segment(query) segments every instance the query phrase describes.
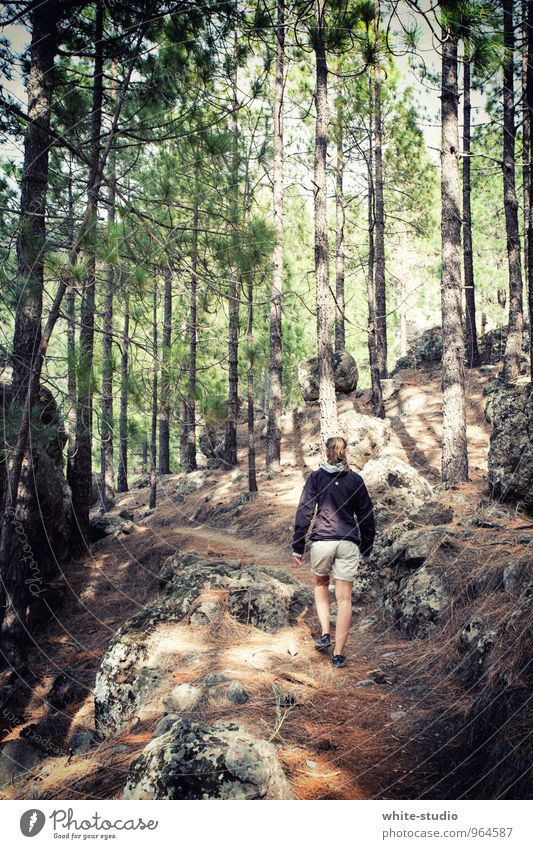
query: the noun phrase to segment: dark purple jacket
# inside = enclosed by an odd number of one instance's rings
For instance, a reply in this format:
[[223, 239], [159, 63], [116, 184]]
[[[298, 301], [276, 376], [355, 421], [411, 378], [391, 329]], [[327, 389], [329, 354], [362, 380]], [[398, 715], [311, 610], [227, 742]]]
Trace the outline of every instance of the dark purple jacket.
[[375, 535], [375, 527], [372, 503], [362, 477], [352, 470], [345, 470], [338, 472], [329, 472], [321, 467], [310, 474], [305, 484], [297, 510], [292, 545], [293, 551], [298, 554], [303, 554], [305, 546], [305, 538], [316, 509], [317, 513], [310, 540], [350, 540], [359, 545], [362, 554], [366, 556], [370, 553]]

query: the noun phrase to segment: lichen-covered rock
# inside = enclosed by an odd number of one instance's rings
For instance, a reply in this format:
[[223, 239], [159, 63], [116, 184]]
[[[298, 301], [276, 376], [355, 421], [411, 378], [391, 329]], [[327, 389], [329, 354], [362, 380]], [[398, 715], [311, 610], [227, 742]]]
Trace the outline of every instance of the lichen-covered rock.
[[[358, 372], [357, 365], [353, 357], [346, 350], [333, 352], [335, 392], [347, 394], [356, 390], [358, 381]], [[312, 357], [300, 363], [298, 367], [298, 381], [304, 400], [310, 402], [317, 401], [319, 397], [319, 362], [318, 357]]]
[[202, 696], [202, 689], [189, 684], [179, 684], [167, 695], [163, 701], [163, 705], [168, 712], [173, 713], [179, 713], [190, 710], [196, 707]]
[[[502, 360], [504, 356], [507, 338], [507, 327], [493, 329], [480, 336], [478, 342], [478, 348], [481, 363], [485, 365], [495, 364]], [[524, 354], [528, 354], [530, 341], [529, 327], [525, 325], [522, 342], [522, 349]]]
[[[200, 610], [206, 618], [207, 602], [215, 591], [219, 591], [217, 603], [220, 607], [213, 621], [225, 610], [239, 621], [271, 633], [295, 624], [301, 613], [312, 604], [312, 594], [305, 584], [283, 571], [267, 567], [252, 566], [245, 568], [237, 561], [220, 561], [173, 556], [163, 563], [165, 594], [140, 610], [127, 620], [109, 645], [96, 678], [95, 689], [95, 719], [98, 730], [105, 734], [113, 733], [125, 727], [134, 716], [142, 715], [144, 710], [163, 713], [164, 701], [174, 686], [167, 669], [180, 663], [180, 653], [187, 650], [182, 631], [178, 640], [173, 639], [172, 626], [178, 627], [179, 623], [198, 625], [197, 615]], [[197, 631], [190, 628], [191, 646], [197, 639]], [[165, 656], [166, 670], [162, 665], [161, 656]]]
[[415, 524], [426, 525], [442, 525], [452, 522], [454, 517], [453, 509], [436, 500], [432, 499], [424, 503], [415, 511], [411, 514], [410, 518]]
[[492, 497], [520, 503], [527, 512], [533, 513], [533, 386], [529, 384], [512, 387], [502, 387], [491, 395], [491, 414], [492, 431], [490, 442], [488, 465], [488, 479]]
[[374, 504], [376, 514], [379, 524], [390, 521], [397, 522], [418, 509], [432, 494], [432, 489], [422, 476], [412, 467], [397, 457], [385, 455], [381, 455], [367, 462], [362, 469], [361, 473]]
[[179, 476], [178, 482], [176, 488], [176, 495], [179, 497], [184, 497], [202, 488], [205, 484], [210, 472], [205, 469], [200, 469], [189, 473], [184, 473]]
[[400, 581], [391, 581], [385, 589], [383, 599], [385, 608], [392, 614], [399, 629], [406, 637], [413, 638], [426, 636], [435, 626], [441, 613], [450, 602], [439, 570], [423, 566], [412, 574]]
[[89, 538], [91, 542], [95, 542], [107, 536], [117, 536], [122, 533], [131, 534], [135, 527], [131, 520], [124, 519], [117, 515], [106, 514], [102, 514], [91, 518], [89, 524]]
[[203, 726], [195, 722], [181, 720], [172, 724], [168, 732], [152, 739], [138, 758], [132, 763], [123, 795], [124, 799], [188, 800], [227, 799], [253, 800], [258, 799], [292, 799], [293, 795], [279, 762], [274, 746], [266, 741], [255, 738], [246, 730], [231, 722], [217, 722], [210, 726]]
[[383, 419], [373, 416], [362, 414], [354, 410], [348, 410], [338, 416], [337, 432], [346, 440], [348, 447], [347, 451], [350, 464], [360, 469], [371, 459], [380, 454], [390, 441], [391, 431], [391, 424], [389, 419]]

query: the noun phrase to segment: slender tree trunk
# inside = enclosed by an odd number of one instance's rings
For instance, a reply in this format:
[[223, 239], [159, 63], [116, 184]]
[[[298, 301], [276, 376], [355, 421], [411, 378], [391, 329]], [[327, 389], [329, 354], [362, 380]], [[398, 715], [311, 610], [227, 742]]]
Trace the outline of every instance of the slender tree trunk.
[[336, 204], [335, 208], [336, 216], [336, 241], [335, 264], [336, 291], [335, 326], [335, 348], [338, 352], [345, 348], [345, 269], [344, 236], [345, 217], [344, 202], [344, 171], [343, 128], [342, 122], [343, 120], [342, 107], [337, 110], [337, 150], [336, 173]]
[[119, 435], [119, 456], [117, 488], [118, 492], [125, 492], [129, 491], [128, 480], [128, 391], [129, 369], [129, 293], [127, 286], [124, 295], [124, 311], [120, 374], [121, 385], [120, 402]]
[[[373, 67], [374, 81], [374, 143], [375, 179], [374, 183], [375, 203], [375, 283], [377, 364], [381, 378], [387, 378], [387, 309], [385, 267], [385, 232], [384, 209], [383, 166], [382, 135], [381, 84], [381, 71], [379, 57]], [[377, 40], [379, 32], [380, 15], [379, 2], [375, 4], [376, 14], [375, 27]]]
[[[102, 391], [101, 452], [101, 485], [100, 489], [101, 509], [103, 513], [114, 506], [114, 433], [113, 410], [113, 305], [114, 291], [116, 283], [114, 265], [112, 260], [107, 266], [102, 322], [103, 326], [102, 351]], [[116, 212], [115, 208], [116, 194], [115, 157], [112, 153], [110, 160], [111, 170], [108, 195], [108, 227], [111, 232], [114, 228]], [[113, 62], [112, 99], [115, 95], [115, 82], [116, 68]]]
[[54, 2], [35, 5], [32, 14], [32, 38], [30, 50], [30, 67], [28, 81], [28, 115], [30, 119], [25, 133], [24, 156], [21, 185], [20, 215], [17, 242], [17, 268], [20, 288], [18, 293], [12, 356], [13, 374], [13, 405], [20, 406], [24, 403], [34, 358], [40, 342], [41, 330], [44, 257], [46, 234], [46, 198], [48, 182], [48, 167], [50, 140], [48, 135], [53, 79], [54, 59], [57, 47], [57, 21], [59, 4]]
[[156, 507], [157, 493], [157, 435], [158, 409], [158, 371], [159, 367], [158, 356], [158, 333], [157, 310], [157, 286], [154, 284], [153, 303], [153, 316], [152, 337], [153, 361], [152, 384], [151, 413], [150, 463], [150, 485], [149, 508], [152, 509]]
[[503, 159], [503, 179], [509, 277], [509, 317], [508, 332], [503, 364], [503, 380], [508, 383], [513, 383], [519, 375], [522, 352], [523, 323], [522, 276], [517, 198], [515, 180], [515, 120], [514, 97], [514, 69], [513, 65], [514, 47], [513, 0], [503, 0], [503, 10], [505, 54], [503, 76], [503, 122], [504, 136]]
[[254, 368], [253, 325], [253, 279], [251, 274], [248, 275], [247, 296], [247, 403], [248, 443], [248, 487], [249, 491], [252, 495], [258, 492], [256, 473], [256, 457], [254, 409], [254, 381], [253, 372]]
[[442, 210], [442, 284], [441, 289], [443, 341], [442, 377], [443, 415], [442, 479], [447, 488], [468, 479], [468, 462], [466, 432], [464, 360], [465, 356], [464, 330], [462, 320], [461, 259], [461, 222], [458, 157], [459, 153], [457, 61], [457, 40], [450, 31], [443, 30], [441, 107], [442, 111], [441, 176]]
[[104, 14], [102, 0], [96, 0], [95, 45], [90, 153], [90, 164], [88, 184], [88, 196], [92, 218], [88, 232], [87, 247], [87, 269], [82, 291], [80, 314], [81, 323], [79, 342], [80, 366], [79, 370], [76, 436], [76, 452], [73, 471], [69, 481], [72, 494], [73, 519], [71, 527], [71, 549], [74, 554], [81, 554], [88, 549], [89, 514], [92, 478], [92, 399], [94, 388], [93, 359], [96, 274], [96, 246], [97, 214], [99, 187], [95, 186], [100, 157], [100, 143], [102, 120], [103, 78], [103, 24]]
[[[238, 355], [239, 333], [239, 314], [240, 300], [239, 281], [236, 269], [232, 266], [229, 277], [229, 302], [228, 306], [229, 320], [228, 345], [228, 403], [225, 439], [225, 468], [231, 468], [237, 465], [237, 425], [238, 403]], [[231, 130], [233, 139], [232, 166], [232, 179], [231, 224], [233, 228], [233, 245], [234, 251], [238, 249], [237, 231], [239, 215], [239, 139], [238, 114], [237, 87], [237, 51], [235, 50], [235, 64], [233, 86]]]
[[327, 183], [326, 166], [329, 125], [327, 94], [327, 62], [324, 31], [325, 0], [315, 0], [316, 29], [314, 43], [316, 66], [316, 83], [315, 94], [316, 124], [314, 170], [315, 265], [316, 283], [317, 333], [317, 345], [319, 377], [320, 431], [323, 452], [328, 438], [337, 434], [337, 415], [331, 330], [331, 303], [329, 283], [329, 260], [327, 214]]
[[159, 470], [161, 474], [170, 474], [170, 428], [169, 377], [172, 313], [172, 270], [168, 264], [164, 272], [164, 293], [162, 346], [161, 391], [159, 423]]
[[466, 363], [469, 368], [480, 366], [480, 359], [477, 341], [475, 293], [473, 258], [471, 206], [471, 84], [471, 71], [470, 60], [465, 57], [464, 64], [463, 139], [463, 157], [462, 161], [463, 177], [463, 253], [464, 269], [466, 336]]
[[524, 246], [524, 278], [527, 292], [529, 292], [529, 268], [528, 255], [529, 251], [528, 238], [531, 196], [530, 151], [531, 130], [530, 130], [527, 100], [528, 46], [528, 8], [531, 4], [526, 0], [522, 1], [522, 34], [523, 38], [522, 53], [522, 164], [523, 186]]
[[368, 323], [368, 339], [369, 361], [371, 384], [371, 398], [374, 415], [381, 418], [385, 418], [385, 412], [383, 400], [378, 357], [375, 286], [374, 278], [375, 270], [374, 213], [373, 166], [373, 147], [370, 133], [369, 138], [368, 183], [368, 207], [367, 205], [369, 251], [367, 277]]
[[198, 246], [199, 200], [199, 151], [195, 149], [196, 158], [194, 168], [194, 200], [192, 246], [189, 330], [189, 377], [187, 407], [187, 454], [186, 467], [189, 472], [196, 470], [197, 466], [196, 453], [196, 392], [197, 370], [197, 280]]
[[[530, 159], [529, 166], [529, 195], [530, 199], [528, 223], [528, 300], [530, 347], [530, 379], [533, 383], [533, 201], [533, 188], [532, 184], [533, 172], [533, 144], [530, 143], [529, 152]], [[533, 140], [533, 1], [529, 0], [528, 5], [527, 30], [527, 91], [526, 96], [528, 113], [529, 133], [529, 138]]]
[[[180, 398], [179, 404], [180, 414], [179, 449], [180, 457], [180, 465], [185, 471], [187, 462], [187, 403], [186, 398]], [[184, 386], [187, 378], [188, 365], [185, 358], [182, 358], [180, 365], [180, 375], [178, 383], [180, 387]], [[183, 319], [180, 323], [179, 333], [181, 342], [184, 350], [187, 337], [187, 322]]]
[[285, 36], [285, 0], [277, 0], [276, 47], [276, 63], [273, 120], [274, 153], [273, 166], [273, 210], [276, 241], [273, 254], [271, 300], [270, 305], [270, 334], [268, 408], [266, 455], [266, 464], [268, 469], [278, 469], [280, 464], [282, 397], [282, 314], [281, 310], [283, 275], [283, 251], [284, 247], [283, 210], [284, 179], [283, 168], [283, 122], [284, 88]]
[[[67, 393], [68, 397], [67, 424], [67, 475], [72, 474], [75, 454], [76, 432], [77, 385], [75, 313], [76, 312], [75, 289], [74, 285], [69, 285], [65, 298], [65, 311], [67, 319]], [[69, 163], [68, 204], [69, 247], [71, 251], [75, 246], [72, 158]]]

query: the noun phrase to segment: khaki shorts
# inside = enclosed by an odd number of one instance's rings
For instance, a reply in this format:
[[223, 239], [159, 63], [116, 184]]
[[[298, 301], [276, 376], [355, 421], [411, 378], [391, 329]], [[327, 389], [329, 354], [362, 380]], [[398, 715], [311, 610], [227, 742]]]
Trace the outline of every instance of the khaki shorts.
[[317, 540], [310, 543], [310, 558], [312, 571], [319, 576], [331, 575], [336, 579], [353, 582], [355, 578], [361, 558], [359, 547], [356, 543], [348, 540]]

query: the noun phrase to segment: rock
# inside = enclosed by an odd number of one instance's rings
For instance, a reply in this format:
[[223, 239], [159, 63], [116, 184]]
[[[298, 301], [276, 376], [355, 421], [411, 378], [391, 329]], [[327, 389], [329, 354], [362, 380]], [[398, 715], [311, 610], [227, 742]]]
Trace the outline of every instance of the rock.
[[153, 736], [158, 737], [162, 735], [167, 733], [175, 723], [181, 719], [181, 715], [173, 713], [169, 713], [163, 717], [155, 728]]
[[118, 516], [123, 519], [129, 521], [133, 522], [134, 516], [133, 512], [129, 509], [123, 508], [118, 512]]
[[210, 624], [218, 619], [222, 613], [222, 606], [217, 602], [209, 599], [205, 599], [198, 604], [191, 616], [189, 620], [189, 623], [194, 626], [201, 626]]
[[198, 687], [185, 683], [177, 685], [163, 701], [163, 705], [166, 710], [171, 713], [179, 713], [191, 710], [198, 704], [202, 696], [202, 690]]
[[67, 669], [56, 676], [45, 698], [46, 702], [52, 707], [56, 709], [61, 709], [72, 703], [80, 701], [88, 695], [90, 691], [88, 686], [81, 680], [79, 671], [72, 669]]
[[150, 486], [150, 474], [145, 473], [131, 483], [130, 487], [133, 489], [141, 489]]
[[372, 675], [371, 680], [375, 683], [382, 684], [387, 683], [387, 679], [385, 674], [379, 670], [371, 674]]
[[293, 799], [290, 786], [280, 766], [275, 748], [268, 742], [255, 738], [246, 730], [231, 722], [217, 722], [210, 726], [203, 726], [195, 722], [180, 720], [172, 725], [168, 732], [153, 739], [131, 766], [123, 795], [123, 799]]
[[425, 330], [421, 335], [413, 340], [410, 346], [408, 355], [411, 360], [413, 367], [418, 368], [426, 366], [431, 366], [441, 361], [443, 348], [442, 343], [442, 328], [437, 326]]
[[428, 525], [443, 525], [452, 522], [454, 517], [454, 513], [452, 509], [442, 504], [436, 500], [429, 500], [420, 506], [415, 512], [410, 515], [410, 519], [417, 524]]
[[80, 729], [75, 732], [72, 735], [69, 742], [69, 748], [76, 754], [82, 754], [89, 751], [101, 742], [101, 738], [95, 733], [97, 732], [87, 729]]
[[95, 542], [107, 536], [117, 536], [121, 533], [129, 534], [133, 531], [135, 526], [131, 521], [122, 519], [119, 515], [103, 514], [91, 518], [89, 522], [89, 538], [90, 542]]
[[396, 623], [403, 635], [412, 638], [425, 636], [435, 627], [440, 615], [449, 602], [449, 598], [444, 586], [440, 571], [423, 566], [411, 575], [398, 582], [393, 581], [385, 589], [383, 596], [384, 607], [393, 615]]
[[338, 416], [337, 433], [345, 438], [348, 447], [347, 452], [350, 464], [360, 469], [370, 460], [380, 454], [389, 442], [391, 434], [391, 425], [390, 420], [362, 414], [351, 409]]
[[397, 721], [401, 719], [406, 716], [406, 711], [402, 710], [397, 710], [399, 711], [395, 711], [391, 712], [390, 717], [391, 721]]
[[5, 742], [0, 749], [0, 788], [8, 788], [10, 784], [24, 773], [30, 770], [39, 764], [45, 756], [43, 752], [38, 750], [24, 740], [19, 738]]
[[401, 388], [401, 381], [395, 376], [387, 379], [381, 379], [382, 397], [384, 402], [390, 400]]
[[506, 501], [519, 502], [527, 513], [533, 514], [533, 384], [527, 384], [514, 387], [503, 387], [491, 395], [491, 406], [492, 431], [490, 442], [488, 465], [488, 478], [491, 496]]
[[[109, 645], [96, 678], [95, 689], [95, 719], [97, 729], [107, 735], [123, 729], [134, 716], [153, 715], [169, 692], [168, 675], [161, 668], [161, 654], [170, 669], [174, 651], [177, 663], [182, 663], [182, 653], [173, 640], [173, 627], [201, 609], [205, 612], [213, 590], [225, 590], [225, 598], [220, 607], [241, 622], [268, 632], [292, 627], [306, 608], [312, 605], [313, 597], [307, 586], [284, 571], [266, 567], [252, 566], [245, 568], [238, 562], [173, 556], [166, 559], [162, 567], [164, 595], [142, 608], [126, 621]], [[182, 646], [183, 636], [176, 641]]]
[[459, 646], [461, 651], [469, 653], [467, 659], [462, 663], [462, 667], [473, 678], [479, 677], [480, 673], [490, 651], [493, 647], [498, 634], [497, 629], [490, 629], [485, 631], [482, 619], [473, 619], [464, 625], [459, 636]]
[[202, 469], [195, 470], [197, 471], [186, 473], [182, 473], [177, 484], [176, 491], [176, 495], [179, 497], [184, 497], [202, 488], [210, 474], [208, 470]]
[[397, 520], [421, 507], [425, 500], [429, 500], [432, 494], [431, 487], [414, 468], [397, 457], [382, 455], [367, 462], [362, 469], [361, 473], [374, 504], [379, 523]]
[[229, 701], [233, 703], [242, 705], [248, 701], [248, 695], [246, 691], [239, 680], [235, 680], [230, 683], [227, 692], [227, 697]]
[[204, 679], [204, 687], [209, 688], [224, 683], [228, 682], [230, 680], [227, 676], [222, 673], [218, 672], [212, 672], [207, 675]]
[[[346, 350], [334, 352], [334, 369], [335, 389], [336, 393], [348, 394], [356, 390], [358, 379], [358, 369], [354, 359]], [[312, 402], [317, 401], [319, 396], [318, 373], [318, 357], [312, 357], [300, 363], [298, 367], [298, 382], [305, 402]]]
[[155, 508], [146, 508], [140, 512], [139, 517], [141, 519], [143, 519], [147, 518], [155, 513]]
[[[493, 329], [480, 336], [478, 340], [478, 347], [481, 363], [485, 365], [490, 365], [495, 364], [502, 360], [504, 355], [507, 338], [507, 327]], [[525, 325], [524, 330], [522, 344], [522, 350], [524, 354], [528, 354], [530, 341], [529, 327]]]

